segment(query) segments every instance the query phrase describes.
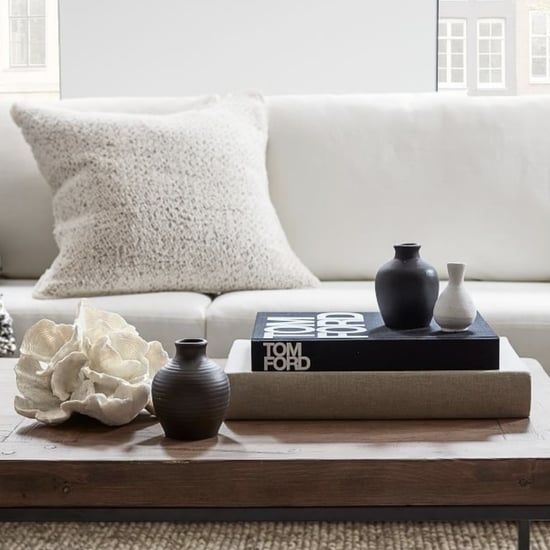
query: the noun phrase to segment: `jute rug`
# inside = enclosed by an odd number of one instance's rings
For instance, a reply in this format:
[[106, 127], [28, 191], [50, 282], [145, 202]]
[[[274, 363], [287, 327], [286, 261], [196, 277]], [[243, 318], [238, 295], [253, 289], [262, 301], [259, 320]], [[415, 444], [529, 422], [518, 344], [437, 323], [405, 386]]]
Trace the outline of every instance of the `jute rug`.
[[[0, 549], [5, 550], [116, 550], [166, 549], [193, 550], [375, 550], [381, 549], [398, 550], [486, 550], [511, 550], [516, 548], [516, 526], [512, 523], [311, 523], [282, 523], [0, 523]], [[534, 523], [531, 528], [532, 548], [542, 550], [550, 549], [550, 523]]]

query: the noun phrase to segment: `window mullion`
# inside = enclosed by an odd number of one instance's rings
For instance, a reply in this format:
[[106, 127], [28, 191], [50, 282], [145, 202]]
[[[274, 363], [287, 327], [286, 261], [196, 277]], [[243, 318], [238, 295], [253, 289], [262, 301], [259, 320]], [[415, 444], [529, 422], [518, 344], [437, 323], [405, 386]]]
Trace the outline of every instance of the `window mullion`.
[[[452, 42], [451, 38], [448, 38], [447, 41], [447, 54], [446, 52], [447, 58], [446, 66], [447, 78], [447, 84], [448, 86], [452, 86], [452, 78], [451, 80], [452, 72], [452, 51], [451, 53]], [[448, 26], [448, 36], [450, 35], [450, 31]]]
[[[27, 16], [27, 55], [26, 62], [27, 66], [30, 66], [31, 52], [31, 20], [30, 16]], [[27, 0], [27, 10], [29, 10], [30, 4], [30, 0]], [[29, 11], [27, 11], [28, 15]]]

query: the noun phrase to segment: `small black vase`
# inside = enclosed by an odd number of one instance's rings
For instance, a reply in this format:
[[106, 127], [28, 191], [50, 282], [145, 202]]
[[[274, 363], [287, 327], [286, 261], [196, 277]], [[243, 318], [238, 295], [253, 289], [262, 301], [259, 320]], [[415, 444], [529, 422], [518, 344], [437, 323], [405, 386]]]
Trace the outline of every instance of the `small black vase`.
[[439, 280], [436, 270], [419, 256], [420, 245], [413, 243], [394, 245], [395, 257], [380, 268], [376, 274], [375, 289], [377, 300], [382, 317], [386, 326], [392, 329], [401, 330], [420, 328], [428, 326], [432, 320], [434, 307], [438, 296], [439, 286]]
[[206, 356], [207, 341], [203, 339], [182, 339], [175, 342], [176, 354], [155, 376], [152, 383], [152, 395], [155, 413], [161, 424], [167, 437], [182, 440], [196, 440], [209, 438], [216, 435], [224, 419], [229, 402], [230, 390], [228, 377], [218, 365]]

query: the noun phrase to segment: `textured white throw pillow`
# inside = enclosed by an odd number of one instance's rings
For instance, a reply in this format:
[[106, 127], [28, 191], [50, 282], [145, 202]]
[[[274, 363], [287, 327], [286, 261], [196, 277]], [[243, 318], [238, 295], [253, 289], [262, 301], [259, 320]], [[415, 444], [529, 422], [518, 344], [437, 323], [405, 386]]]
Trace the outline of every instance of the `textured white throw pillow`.
[[175, 114], [155, 115], [79, 112], [63, 106], [15, 104], [11, 114], [30, 145], [42, 173], [52, 188], [56, 239], [60, 253], [35, 286], [34, 297], [42, 298], [178, 290], [190, 290], [213, 293], [245, 289], [290, 288], [316, 285], [318, 281], [292, 252], [269, 197], [265, 158], [267, 139], [267, 112], [260, 96], [232, 96]]

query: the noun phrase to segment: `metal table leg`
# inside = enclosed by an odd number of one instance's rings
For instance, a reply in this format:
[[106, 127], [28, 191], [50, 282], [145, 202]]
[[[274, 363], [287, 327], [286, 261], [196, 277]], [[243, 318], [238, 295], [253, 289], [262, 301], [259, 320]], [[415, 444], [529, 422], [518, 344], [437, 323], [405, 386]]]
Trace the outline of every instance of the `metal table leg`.
[[518, 547], [517, 545], [518, 550], [530, 550], [530, 521], [528, 520], [517, 521], [518, 543]]

